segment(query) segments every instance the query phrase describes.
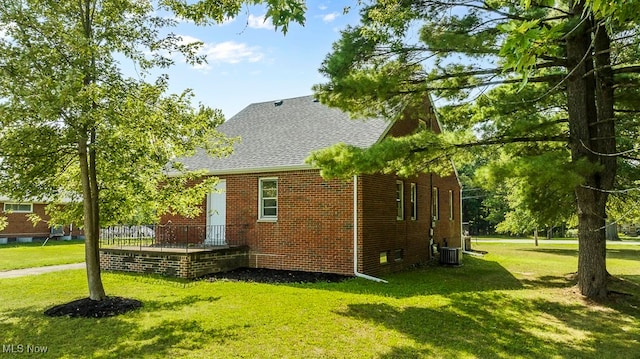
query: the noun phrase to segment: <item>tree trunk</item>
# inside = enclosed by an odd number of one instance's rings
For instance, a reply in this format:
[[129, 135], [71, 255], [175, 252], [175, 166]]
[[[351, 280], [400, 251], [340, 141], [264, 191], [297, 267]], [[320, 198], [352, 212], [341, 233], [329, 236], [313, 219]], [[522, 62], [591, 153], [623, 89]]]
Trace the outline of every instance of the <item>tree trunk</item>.
[[[95, 300], [102, 300], [106, 298], [101, 278], [99, 243], [100, 224], [99, 219], [99, 194], [97, 178], [96, 156], [95, 149], [87, 144], [96, 144], [96, 129], [88, 126], [82, 129], [82, 133], [79, 143], [80, 164], [83, 193], [84, 227], [85, 237], [85, 258], [87, 269], [87, 275], [90, 299]], [[92, 44], [94, 36], [92, 26], [94, 9], [91, 1], [80, 2], [80, 18], [86, 40]], [[95, 83], [96, 59], [95, 54], [90, 54], [89, 60], [85, 69], [84, 85], [88, 86]], [[97, 105], [94, 101], [91, 105], [92, 109], [97, 109]]]
[[101, 278], [99, 255], [99, 237], [98, 206], [97, 183], [95, 183], [96, 176], [94, 155], [89, 155], [87, 143], [88, 139], [85, 137], [80, 139], [78, 144], [81, 175], [81, 180], [83, 192], [84, 227], [85, 237], [85, 257], [89, 294], [90, 299], [95, 300], [104, 300], [106, 297]]
[[618, 227], [616, 223], [615, 222], [611, 222], [606, 224], [606, 240], [613, 241], [619, 241], [621, 240], [618, 234]]
[[[594, 72], [594, 62], [599, 66], [607, 59], [593, 57], [592, 36], [593, 23], [590, 17], [581, 19], [580, 25], [575, 28], [567, 39], [567, 59], [569, 75], [567, 81], [567, 91], [570, 137], [570, 147], [573, 162], [589, 162], [593, 168], [588, 172], [583, 174], [584, 183], [575, 189], [578, 215], [579, 256], [578, 261], [578, 285], [581, 293], [591, 299], [603, 299], [607, 296], [606, 246], [605, 225], [608, 190], [612, 187], [615, 176], [615, 158], [606, 155], [611, 154], [615, 148], [614, 127], [606, 107], [608, 103], [606, 90], [603, 94], [602, 81], [598, 81], [596, 90], [596, 76]], [[584, 12], [584, 0], [572, 4], [572, 12], [577, 19], [590, 14]], [[605, 32], [602, 28], [599, 33]]]

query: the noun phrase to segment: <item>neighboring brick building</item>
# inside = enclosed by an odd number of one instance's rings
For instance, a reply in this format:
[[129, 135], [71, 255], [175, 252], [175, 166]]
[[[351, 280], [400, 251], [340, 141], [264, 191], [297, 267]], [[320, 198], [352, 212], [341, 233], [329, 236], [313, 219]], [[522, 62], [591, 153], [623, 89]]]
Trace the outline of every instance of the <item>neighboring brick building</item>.
[[[5, 238], [9, 240], [14, 240], [18, 238], [45, 239], [51, 237], [52, 231], [48, 223], [49, 216], [45, 212], [46, 203], [37, 202], [26, 202], [14, 201], [5, 197], [0, 197], [0, 216], [5, 217], [8, 223], [7, 227], [0, 231], [0, 238]], [[63, 228], [59, 228], [54, 231], [55, 235], [79, 235], [82, 233], [76, 229], [71, 233], [72, 226], [66, 226]], [[35, 214], [42, 219], [35, 225], [27, 218], [31, 214]]]
[[[322, 179], [318, 171], [303, 162], [310, 152], [341, 142], [366, 148], [387, 136], [399, 136], [413, 132], [420, 125], [417, 119], [389, 123], [379, 119], [363, 121], [351, 120], [345, 112], [326, 107], [309, 96], [280, 101], [252, 104], [218, 128], [229, 136], [241, 136], [241, 142], [234, 146], [234, 153], [226, 159], [212, 158], [202, 152], [182, 161], [190, 170], [203, 169], [221, 180], [218, 186], [221, 192], [209, 195], [202, 203], [203, 213], [195, 219], [165, 215], [161, 223], [224, 226], [223, 232], [214, 234], [230, 244], [247, 244], [250, 249], [250, 267], [326, 272], [352, 275], [356, 272], [377, 275], [406, 268], [431, 258], [431, 235], [435, 244], [461, 247], [460, 186], [453, 167], [451, 176], [441, 177], [434, 174], [423, 174], [410, 178], [400, 178], [394, 175], [363, 175], [348, 181]], [[421, 115], [423, 123], [436, 131], [441, 131], [430, 106], [427, 102]]]

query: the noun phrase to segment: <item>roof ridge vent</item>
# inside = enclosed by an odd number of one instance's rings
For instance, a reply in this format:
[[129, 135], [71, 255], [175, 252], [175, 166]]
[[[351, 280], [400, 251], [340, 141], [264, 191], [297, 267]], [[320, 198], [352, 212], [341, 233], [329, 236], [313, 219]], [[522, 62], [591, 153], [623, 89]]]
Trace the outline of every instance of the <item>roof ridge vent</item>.
[[277, 107], [281, 106], [283, 104], [283, 100], [279, 100], [274, 102], [274, 106]]

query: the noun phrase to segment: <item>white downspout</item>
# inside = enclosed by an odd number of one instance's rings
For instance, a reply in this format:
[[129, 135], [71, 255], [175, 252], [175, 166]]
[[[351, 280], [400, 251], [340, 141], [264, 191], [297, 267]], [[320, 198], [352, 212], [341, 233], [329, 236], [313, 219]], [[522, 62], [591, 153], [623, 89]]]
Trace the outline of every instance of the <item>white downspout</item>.
[[462, 217], [463, 213], [463, 209], [462, 204], [463, 206], [462, 200], [462, 196], [463, 188], [461, 184], [460, 183], [459, 200], [459, 209], [458, 213], [460, 218], [460, 230], [461, 242], [461, 246], [463, 253], [467, 252], [465, 237], [463, 229]]
[[354, 189], [353, 194], [353, 215], [354, 217], [353, 222], [354, 256], [353, 260], [354, 266], [354, 276], [378, 282], [389, 283], [385, 280], [358, 272], [358, 176], [354, 174], [353, 181], [354, 185], [353, 186]]

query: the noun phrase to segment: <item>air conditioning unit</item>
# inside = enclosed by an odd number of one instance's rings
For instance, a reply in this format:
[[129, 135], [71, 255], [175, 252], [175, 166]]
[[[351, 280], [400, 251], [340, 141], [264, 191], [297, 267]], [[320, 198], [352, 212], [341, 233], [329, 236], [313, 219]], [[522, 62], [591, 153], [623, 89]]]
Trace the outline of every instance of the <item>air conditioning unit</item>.
[[461, 248], [447, 247], [440, 247], [440, 263], [444, 265], [452, 265], [457, 266], [462, 265], [462, 252]]

